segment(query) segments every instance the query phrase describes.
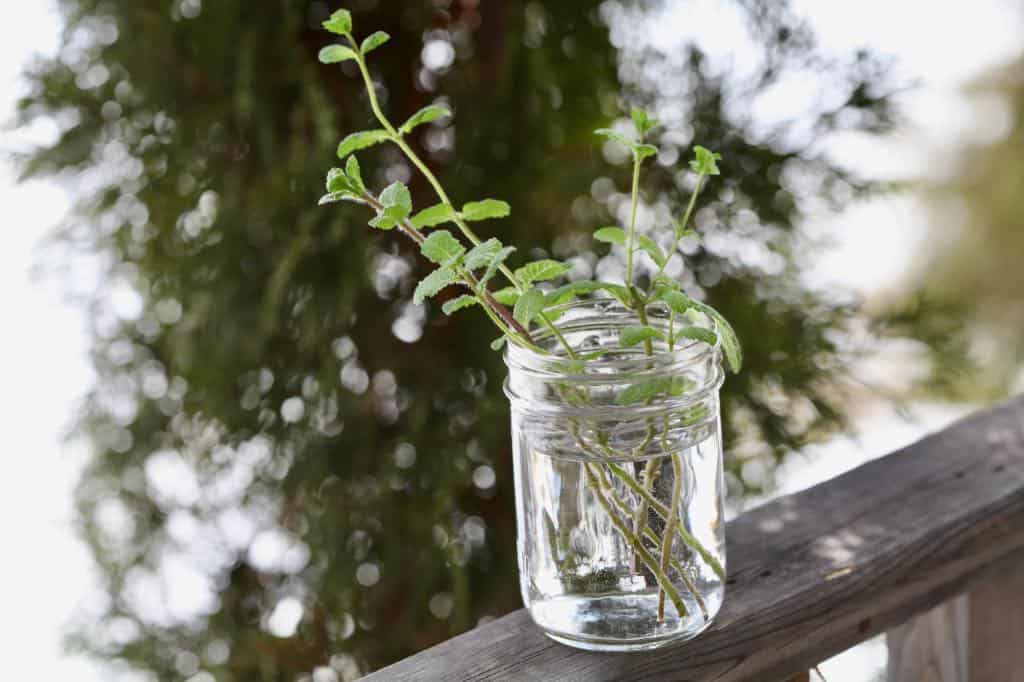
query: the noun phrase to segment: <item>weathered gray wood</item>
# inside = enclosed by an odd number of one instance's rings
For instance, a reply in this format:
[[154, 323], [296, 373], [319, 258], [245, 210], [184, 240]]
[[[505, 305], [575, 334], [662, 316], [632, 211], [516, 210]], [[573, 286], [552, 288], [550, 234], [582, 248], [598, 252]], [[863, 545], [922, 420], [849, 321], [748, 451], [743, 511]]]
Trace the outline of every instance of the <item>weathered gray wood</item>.
[[727, 600], [715, 624], [699, 638], [680, 646], [638, 654], [595, 654], [564, 647], [545, 638], [522, 609], [377, 672], [369, 679], [386, 680], [773, 680], [786, 678], [967, 590], [1002, 568], [1002, 562], [1021, 560], [1010, 553], [1024, 551], [1024, 399], [1018, 398], [999, 408], [978, 414], [915, 444], [806, 491], [774, 501], [731, 522], [728, 527], [729, 583]]
[[968, 682], [968, 643], [967, 639], [968, 619], [968, 596], [962, 595], [913, 618], [887, 633], [888, 663], [888, 682]]
[[999, 682], [1003, 680], [1017, 680], [1024, 677], [1024, 556], [1018, 562], [1005, 564], [988, 579], [981, 581], [969, 595], [968, 624], [968, 665], [970, 682]]

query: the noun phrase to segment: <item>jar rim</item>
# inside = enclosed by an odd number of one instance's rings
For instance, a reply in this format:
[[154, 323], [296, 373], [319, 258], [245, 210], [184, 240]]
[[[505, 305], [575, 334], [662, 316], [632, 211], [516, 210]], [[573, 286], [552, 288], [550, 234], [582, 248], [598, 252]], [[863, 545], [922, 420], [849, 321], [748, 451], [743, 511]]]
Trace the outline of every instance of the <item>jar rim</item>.
[[[508, 343], [502, 358], [510, 370], [546, 377], [556, 377], [584, 382], [609, 380], [608, 369], [623, 375], [650, 372], [654, 366], [659, 371], [676, 370], [707, 361], [710, 355], [720, 355], [721, 341], [715, 321], [705, 315], [706, 323], [700, 326], [716, 334], [714, 345], [702, 340], [688, 338], [671, 349], [660, 348], [651, 355], [638, 354], [634, 357], [609, 359], [603, 356], [585, 360], [573, 360], [561, 353], [542, 353], [521, 344]], [[640, 323], [639, 315], [614, 299], [599, 298], [572, 302], [551, 308], [558, 316], [554, 326], [562, 336], [588, 329], [612, 329]], [[649, 325], [656, 328], [667, 326], [665, 317], [650, 318], [650, 313], [667, 313], [668, 305], [658, 302], [647, 307]], [[558, 339], [550, 329], [540, 329], [534, 338], [537, 342], [557, 343]], [[597, 322], [586, 314], [591, 312], [600, 317]]]

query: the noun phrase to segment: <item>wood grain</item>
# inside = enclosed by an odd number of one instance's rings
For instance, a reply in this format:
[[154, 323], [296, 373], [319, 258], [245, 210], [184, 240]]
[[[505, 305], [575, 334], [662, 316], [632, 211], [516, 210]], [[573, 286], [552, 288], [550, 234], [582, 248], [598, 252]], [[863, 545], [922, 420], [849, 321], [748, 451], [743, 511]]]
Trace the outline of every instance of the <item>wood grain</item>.
[[1024, 547], [1024, 399], [1018, 398], [1000, 407], [977, 414], [919, 442], [808, 490], [775, 500], [728, 523], [729, 580], [726, 601], [714, 625], [699, 638], [678, 646], [639, 654], [595, 654], [568, 648], [545, 638], [522, 609], [374, 673], [370, 680], [656, 680], [773, 681], [804, 672], [819, 662], [971, 588], [1020, 558], [1010, 555]]
[[968, 612], [968, 596], [962, 595], [913, 618], [887, 633], [888, 661], [888, 682], [968, 682], [968, 640], [967, 636]]

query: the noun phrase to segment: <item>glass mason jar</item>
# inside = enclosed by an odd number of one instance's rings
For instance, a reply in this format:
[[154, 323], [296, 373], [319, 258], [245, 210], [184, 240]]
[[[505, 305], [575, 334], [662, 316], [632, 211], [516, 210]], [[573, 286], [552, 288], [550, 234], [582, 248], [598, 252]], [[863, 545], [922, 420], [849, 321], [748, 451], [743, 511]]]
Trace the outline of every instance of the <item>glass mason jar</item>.
[[613, 301], [598, 300], [567, 305], [555, 323], [559, 332], [583, 359], [568, 359], [563, 343], [551, 331], [538, 330], [534, 341], [543, 352], [510, 345], [504, 357], [509, 370], [505, 391], [510, 400], [517, 506], [518, 553], [522, 598], [534, 621], [555, 641], [590, 650], [625, 651], [649, 649], [692, 638], [709, 626], [724, 598], [724, 493], [718, 392], [723, 379], [718, 345], [686, 337], [670, 345], [667, 340], [682, 327], [714, 330], [711, 320], [670, 318], [668, 310], [650, 306], [646, 323], [660, 330], [665, 338], [622, 349], [618, 337], [624, 326], [641, 324], [636, 313]]

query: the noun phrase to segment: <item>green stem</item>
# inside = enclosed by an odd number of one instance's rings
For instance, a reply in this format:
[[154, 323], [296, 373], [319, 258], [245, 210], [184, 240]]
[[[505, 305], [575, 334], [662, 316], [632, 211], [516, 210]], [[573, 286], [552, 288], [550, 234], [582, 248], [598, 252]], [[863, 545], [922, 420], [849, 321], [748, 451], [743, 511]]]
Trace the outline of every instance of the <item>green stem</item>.
[[[709, 620], [710, 616], [707, 606], [698, 589], [680, 562], [669, 554], [669, 560], [672, 568], [676, 570], [686, 588], [693, 596], [705, 619]], [[617, 495], [604, 469], [599, 467], [603, 483], [608, 491], [609, 495], [616, 506], [624, 515], [629, 516], [630, 511], [625, 502]], [[643, 536], [656, 547], [660, 547], [663, 541], [648, 525], [643, 532]], [[663, 618], [662, 601], [663, 593], [659, 588], [659, 620]], [[667, 575], [667, 570], [664, 566], [664, 553], [662, 557], [663, 562], [662, 569]]]
[[702, 173], [698, 175], [696, 184], [689, 201], [682, 222], [677, 226], [671, 248], [667, 253], [665, 259], [659, 267], [651, 282], [655, 282], [663, 273], [667, 264], [676, 253], [680, 239], [690, 220], [695, 207], [697, 198], [701, 189], [704, 180], [707, 176]]
[[[372, 112], [380, 124], [389, 134], [392, 140], [429, 183], [442, 203], [454, 207], [442, 184], [426, 164], [407, 143], [386, 117], [380, 107], [375, 88], [364, 58], [353, 36], [346, 35], [356, 54], [356, 61], [368, 92]], [[565, 349], [568, 356], [574, 360], [577, 356], [575, 351], [557, 328], [545, 314], [541, 313], [539, 317], [545, 325], [556, 337]], [[480, 244], [481, 240], [457, 212], [453, 211], [453, 221], [462, 233], [474, 246]], [[498, 269], [518, 291], [523, 292], [526, 288], [506, 265], [502, 264]]]
[[634, 551], [646, 564], [674, 604], [680, 617], [684, 617], [687, 612], [685, 604], [675, 587], [661, 569], [659, 564], [645, 547], [638, 537], [631, 532], [613, 508], [611, 503], [604, 496], [604, 489], [599, 479], [593, 472], [590, 463], [584, 463], [584, 470], [595, 497], [619, 532], [633, 547]]
[[635, 243], [636, 222], [638, 205], [639, 182], [641, 159], [634, 153], [634, 164], [632, 180], [631, 201], [632, 200], [630, 226], [627, 241], [627, 263], [625, 281], [627, 287], [632, 288], [633, 266]]
[[[668, 455], [671, 459], [674, 477], [671, 497], [670, 508], [671, 513], [664, 532], [661, 550], [662, 570], [667, 572], [672, 549], [673, 540], [675, 535], [675, 526], [677, 525], [682, 487], [682, 469], [678, 462], [677, 455]], [[659, 591], [658, 618], [659, 622], [664, 619], [664, 604], [665, 596], [663, 592]]]

